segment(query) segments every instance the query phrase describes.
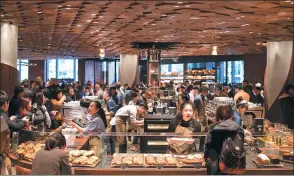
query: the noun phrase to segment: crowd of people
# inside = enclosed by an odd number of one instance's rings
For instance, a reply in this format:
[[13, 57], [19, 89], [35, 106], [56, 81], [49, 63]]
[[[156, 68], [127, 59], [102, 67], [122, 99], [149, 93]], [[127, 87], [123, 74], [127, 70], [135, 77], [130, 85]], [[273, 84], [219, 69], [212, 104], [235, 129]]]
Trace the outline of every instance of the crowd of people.
[[[227, 138], [228, 133], [224, 133], [224, 131], [238, 131], [242, 137], [253, 124], [252, 119], [248, 118], [244, 115], [248, 108], [248, 101], [264, 106], [263, 88], [259, 83], [253, 86], [245, 80], [242, 85], [235, 86], [218, 84], [212, 88], [205, 86], [200, 87], [195, 84], [187, 82], [183, 84], [174, 84], [172, 81], [168, 84], [163, 84], [159, 90], [148, 88], [143, 84], [132, 87], [126, 84], [123, 86], [118, 82], [108, 86], [98, 81], [94, 83], [90, 81], [84, 84], [80, 82], [66, 83], [59, 83], [53, 78], [46, 84], [39, 78], [33, 81], [26, 80], [14, 88], [14, 95], [11, 100], [5, 92], [1, 90], [0, 95], [1, 127], [1, 140], [8, 137], [13, 132], [19, 132], [24, 129], [35, 131], [53, 131], [57, 133], [46, 140], [46, 145], [45, 149], [37, 153], [36, 157], [33, 163], [32, 173], [41, 174], [73, 174], [66, 159], [64, 150], [65, 142], [61, 129], [68, 125], [64, 123], [60, 109], [64, 103], [74, 101], [80, 101], [80, 105], [85, 108], [86, 117], [88, 121], [87, 125], [83, 128], [74, 123], [70, 124], [81, 133], [124, 132], [136, 131], [143, 127], [144, 123], [144, 118], [150, 107], [150, 103], [158, 102], [161, 96], [166, 96], [165, 91], [168, 90], [172, 92], [173, 99], [172, 104], [177, 107], [177, 113], [175, 117], [171, 122], [168, 131], [186, 135], [196, 132], [206, 132], [208, 136], [200, 138], [200, 144], [199, 149], [186, 145], [180, 146], [169, 141], [168, 152], [176, 154], [186, 154], [194, 150], [203, 151], [207, 161], [213, 161], [210, 150], [214, 150], [219, 155], [222, 149], [221, 147], [223, 139]], [[216, 97], [226, 97], [235, 98], [235, 107], [228, 105], [218, 105], [216, 112], [216, 117], [213, 119], [209, 119], [206, 113], [207, 101], [214, 99]], [[283, 114], [287, 117], [293, 117], [293, 107], [293, 85], [288, 85], [285, 93], [279, 97], [282, 103], [282, 108]], [[115, 153], [115, 140], [119, 145], [119, 153], [127, 153], [127, 142], [131, 142], [130, 139], [122, 136], [116, 138], [109, 136], [107, 139], [107, 153], [111, 154]], [[59, 159], [55, 164], [47, 164], [52, 168], [48, 170], [44, 170], [37, 161], [49, 155], [48, 151]], [[101, 139], [95, 135], [90, 137], [89, 142], [89, 148], [99, 155], [101, 147]], [[7, 144], [1, 144], [1, 151], [2, 161], [8, 148]], [[56, 170], [56, 164], [66, 161], [64, 165], [63, 170]], [[98, 97], [94, 100], [89, 100], [84, 98], [88, 96], [93, 96]], [[138, 143], [138, 137], [134, 137], [132, 144]], [[218, 172], [222, 172], [219, 167], [213, 174]], [[137, 150], [135, 144], [130, 150]], [[110, 119], [106, 119], [106, 114], [110, 114]], [[224, 128], [230, 125], [230, 129]], [[220, 138], [220, 131], [223, 133]], [[243, 132], [243, 128], [248, 129]], [[1, 162], [4, 166], [5, 162]]]

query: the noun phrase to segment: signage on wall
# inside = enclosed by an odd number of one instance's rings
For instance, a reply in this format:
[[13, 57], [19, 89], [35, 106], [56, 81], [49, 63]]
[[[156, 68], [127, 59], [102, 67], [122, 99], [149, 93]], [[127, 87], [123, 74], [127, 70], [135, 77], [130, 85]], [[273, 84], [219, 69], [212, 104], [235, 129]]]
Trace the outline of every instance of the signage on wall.
[[171, 61], [177, 63], [179, 61], [178, 57], [165, 57], [160, 59], [163, 61], [166, 60], [167, 61]]

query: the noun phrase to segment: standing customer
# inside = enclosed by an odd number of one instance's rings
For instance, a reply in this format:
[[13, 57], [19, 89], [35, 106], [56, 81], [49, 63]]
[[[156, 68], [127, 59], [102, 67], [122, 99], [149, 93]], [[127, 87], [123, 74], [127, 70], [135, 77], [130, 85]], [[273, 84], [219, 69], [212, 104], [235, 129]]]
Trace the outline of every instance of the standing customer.
[[9, 128], [5, 119], [1, 116], [0, 119], [1, 124], [0, 133], [0, 142], [1, 140], [0, 147], [0, 159], [1, 175], [12, 175], [11, 170], [11, 162], [9, 158], [6, 153], [9, 150], [10, 146], [10, 132]]
[[44, 105], [46, 101], [45, 97], [42, 92], [37, 92], [36, 95], [36, 102], [37, 106], [36, 109], [33, 110], [32, 120], [32, 124], [31, 129], [36, 131], [40, 131], [42, 132], [51, 127], [51, 119], [49, 114], [45, 105]]
[[288, 126], [290, 129], [294, 129], [294, 85], [290, 84], [286, 86], [285, 93], [284, 93], [279, 97], [281, 110], [282, 114], [282, 123], [288, 125]]
[[246, 162], [244, 146], [244, 131], [233, 119], [233, 111], [231, 105], [218, 105], [216, 112], [216, 116], [215, 123], [209, 127], [210, 129], [205, 139], [204, 156], [206, 162], [207, 170], [207, 174], [210, 175], [236, 174], [242, 174], [245, 172]]
[[67, 97], [63, 96], [62, 91], [60, 88], [56, 88], [54, 97], [51, 101], [51, 102], [53, 105], [53, 106], [55, 113], [52, 114], [56, 116], [52, 119], [52, 128], [55, 129], [61, 126], [62, 124], [62, 119], [63, 121], [62, 116], [60, 110], [61, 107], [64, 103], [66, 99], [66, 98]]
[[32, 163], [32, 175], [69, 175], [73, 174], [72, 170], [67, 153], [64, 149], [65, 149], [66, 145], [66, 140], [64, 136], [60, 133], [54, 133], [52, 136], [47, 138], [45, 142], [45, 148], [40, 150], [36, 153], [35, 157]]
[[66, 97], [66, 102], [75, 101], [77, 100], [74, 90], [74, 88], [73, 87], [69, 87], [67, 96]]
[[102, 88], [103, 84], [101, 82], [97, 81], [95, 84], [95, 90], [96, 94], [95, 92], [94, 96], [98, 96], [98, 99], [102, 100], [103, 98], [103, 89]]
[[16, 86], [14, 89], [14, 95], [12, 99], [9, 104], [9, 108], [8, 113], [9, 117], [16, 114], [17, 108], [17, 103], [18, 105], [22, 97], [23, 98], [24, 96], [24, 88], [19, 86]]
[[90, 138], [89, 142], [90, 148], [90, 150], [92, 150], [96, 153], [97, 157], [100, 153], [101, 147], [101, 139], [99, 138], [97, 133], [100, 133], [105, 132], [106, 127], [107, 129], [107, 124], [106, 117], [105, 113], [99, 101], [92, 101], [89, 107], [88, 114], [91, 115], [91, 120], [88, 125], [84, 128], [82, 128], [76, 124], [72, 122], [72, 126], [76, 128], [77, 128], [78, 131], [84, 133], [93, 133], [93, 134]]

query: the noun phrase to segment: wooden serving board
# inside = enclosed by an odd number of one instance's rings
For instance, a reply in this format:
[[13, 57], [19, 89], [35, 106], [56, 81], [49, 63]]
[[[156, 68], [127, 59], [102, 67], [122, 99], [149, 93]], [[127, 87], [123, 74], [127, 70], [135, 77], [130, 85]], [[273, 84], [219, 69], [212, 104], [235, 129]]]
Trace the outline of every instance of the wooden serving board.
[[256, 165], [257, 167], [268, 168], [278, 168], [276, 167], [280, 168], [285, 166], [281, 163], [279, 164], [272, 164], [264, 165], [261, 163], [257, 161], [259, 160], [253, 159], [253, 161]]

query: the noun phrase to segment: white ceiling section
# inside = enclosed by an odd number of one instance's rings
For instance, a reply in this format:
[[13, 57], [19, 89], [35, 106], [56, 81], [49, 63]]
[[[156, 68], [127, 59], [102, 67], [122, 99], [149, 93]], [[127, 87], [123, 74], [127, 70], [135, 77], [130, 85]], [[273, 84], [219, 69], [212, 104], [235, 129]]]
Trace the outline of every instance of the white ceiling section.
[[132, 48], [131, 42], [181, 42], [171, 50], [163, 51], [164, 56], [205, 55], [211, 55], [213, 45], [218, 46], [218, 54], [241, 54], [265, 52], [264, 46], [256, 45], [256, 42], [293, 40], [293, 2], [289, 1], [215, 1], [133, 1], [91, 1], [83, 0], [69, 1], [47, 0], [40, 1], [28, 0], [1, 0], [1, 22], [12, 22], [19, 26], [19, 58], [43, 59], [49, 57], [71, 56], [82, 58], [96, 56], [100, 48], [105, 48], [106, 56], [124, 54], [137, 54], [137, 49]]

